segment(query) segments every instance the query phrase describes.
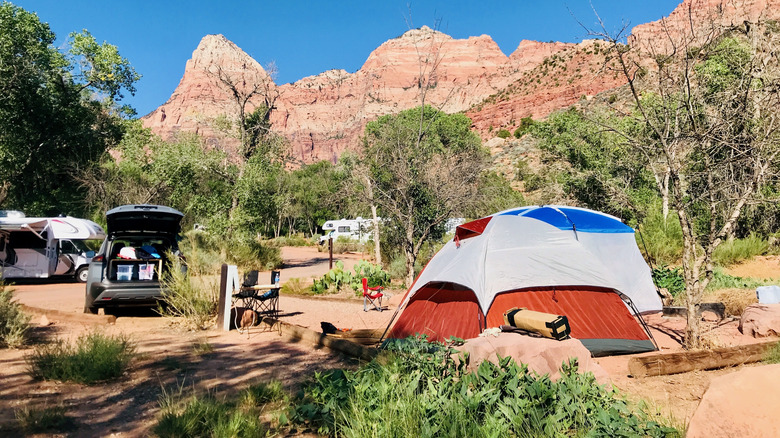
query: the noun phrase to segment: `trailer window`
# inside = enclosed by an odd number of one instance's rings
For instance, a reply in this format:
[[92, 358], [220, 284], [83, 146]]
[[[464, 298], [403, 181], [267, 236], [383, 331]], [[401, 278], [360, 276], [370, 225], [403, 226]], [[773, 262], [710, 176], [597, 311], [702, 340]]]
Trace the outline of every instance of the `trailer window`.
[[349, 233], [350, 231], [350, 227], [348, 226], [339, 226], [337, 230], [338, 232], [343, 233]]
[[40, 233], [43, 239], [31, 232], [20, 231], [10, 232], [9, 239], [9, 244], [16, 249], [22, 248], [37, 249], [45, 249], [47, 242], [47, 232]]

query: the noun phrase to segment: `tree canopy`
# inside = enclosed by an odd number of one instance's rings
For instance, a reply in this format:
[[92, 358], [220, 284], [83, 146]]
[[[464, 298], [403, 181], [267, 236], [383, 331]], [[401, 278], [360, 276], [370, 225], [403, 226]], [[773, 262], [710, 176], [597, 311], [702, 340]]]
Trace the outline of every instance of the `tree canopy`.
[[88, 32], [72, 35], [73, 40], [70, 58], [53, 47], [56, 35], [36, 15], [5, 1], [0, 6], [0, 207], [24, 210], [29, 214], [82, 213], [87, 207], [75, 177], [84, 166], [99, 159], [109, 146], [117, 143], [121, 137], [120, 109], [117, 105], [123, 88], [134, 93], [133, 83], [140, 77], [109, 43], [98, 44]]

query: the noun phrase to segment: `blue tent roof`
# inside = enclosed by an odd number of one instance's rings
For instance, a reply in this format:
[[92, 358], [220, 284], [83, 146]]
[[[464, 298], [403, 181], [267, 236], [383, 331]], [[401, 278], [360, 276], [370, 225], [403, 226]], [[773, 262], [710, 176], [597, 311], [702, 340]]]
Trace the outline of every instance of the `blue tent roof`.
[[498, 213], [498, 215], [513, 215], [533, 218], [542, 221], [562, 230], [574, 230], [583, 232], [598, 233], [634, 233], [633, 229], [614, 217], [603, 213], [591, 210], [574, 207], [548, 205], [550, 206], [527, 206]]

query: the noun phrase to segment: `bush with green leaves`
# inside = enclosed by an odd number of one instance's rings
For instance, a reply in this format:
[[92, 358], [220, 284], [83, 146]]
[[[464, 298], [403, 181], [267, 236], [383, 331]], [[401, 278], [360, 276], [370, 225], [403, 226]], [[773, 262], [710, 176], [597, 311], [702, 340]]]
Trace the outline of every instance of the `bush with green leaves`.
[[36, 379], [48, 380], [67, 381], [86, 384], [91, 384], [118, 378], [124, 373], [135, 354], [135, 347], [129, 339], [122, 335], [110, 336], [94, 332], [80, 336], [73, 345], [60, 340], [35, 349], [33, 353], [26, 357], [29, 373]]
[[615, 391], [599, 385], [591, 373], [578, 374], [576, 360], [562, 365], [562, 377], [557, 382], [529, 371], [526, 365], [519, 365], [509, 358], [500, 358], [498, 365], [485, 361], [474, 371], [468, 371], [464, 361], [455, 361], [452, 348], [444, 344], [428, 343], [422, 338], [410, 338], [404, 341], [388, 344], [388, 351], [355, 371], [341, 369], [315, 374], [313, 381], [306, 387], [292, 414], [292, 421], [331, 436], [449, 436], [480, 437], [517, 436], [521, 437], [570, 436], [682, 436], [678, 430], [658, 423], [636, 406], [630, 404]]
[[19, 303], [13, 301], [13, 291], [7, 285], [0, 283], [0, 346], [15, 348], [21, 345], [25, 342], [26, 334], [29, 329], [30, 316], [23, 312]]
[[216, 316], [218, 303], [217, 288], [216, 284], [204, 284], [195, 280], [184, 267], [179, 257], [170, 254], [166, 257], [169, 261], [167, 272], [161, 279], [161, 285], [164, 290], [163, 300], [158, 306], [158, 311], [162, 316], [173, 317], [180, 317], [189, 328], [200, 330], [206, 329], [212, 326]]
[[350, 287], [357, 294], [362, 294], [362, 278], [367, 278], [368, 287], [385, 286], [390, 285], [390, 275], [380, 267], [367, 261], [361, 260], [353, 268], [354, 272], [344, 269], [344, 265], [341, 261], [337, 261], [334, 268], [327, 273], [320, 279], [315, 279], [312, 288], [313, 294], [337, 293]]
[[511, 135], [511, 133], [506, 129], [500, 129], [497, 133], [497, 137], [499, 138], [506, 139], [510, 137]]
[[672, 296], [676, 296], [685, 290], [685, 285], [683, 275], [679, 267], [671, 268], [666, 266], [657, 267], [652, 269], [652, 277], [655, 284], [658, 288], [666, 288]]

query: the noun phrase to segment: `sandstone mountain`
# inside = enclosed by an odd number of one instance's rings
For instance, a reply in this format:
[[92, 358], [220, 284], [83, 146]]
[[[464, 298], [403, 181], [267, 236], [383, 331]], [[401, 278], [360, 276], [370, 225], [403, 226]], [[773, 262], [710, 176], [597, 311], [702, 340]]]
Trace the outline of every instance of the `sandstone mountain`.
[[[359, 71], [332, 70], [288, 84], [276, 86], [261, 65], [222, 35], [209, 35], [203, 38], [188, 62], [178, 87], [167, 102], [143, 118], [144, 125], [167, 139], [181, 131], [201, 133], [214, 146], [236, 153], [238, 141], [219, 127], [237, 114], [239, 106], [225, 84], [225, 78], [245, 89], [263, 84], [266, 93], [276, 97], [271, 119], [273, 129], [291, 141], [293, 157], [307, 163], [322, 160], [335, 161], [343, 151], [356, 149], [365, 124], [380, 116], [421, 105], [421, 90], [427, 89], [423, 100], [448, 112], [464, 112], [473, 120], [473, 128], [486, 140], [502, 128], [513, 130], [523, 117], [542, 118], [554, 111], [622, 85], [625, 81], [609, 62], [605, 43], [589, 39], [577, 44], [522, 41], [511, 55], [505, 56], [489, 35], [457, 39], [423, 26], [386, 42], [372, 52]], [[670, 50], [669, 35], [686, 35], [691, 26], [724, 25], [774, 18], [780, 15], [780, 0], [686, 0], [664, 19], [635, 27], [628, 42], [648, 52]], [[246, 106], [249, 111], [264, 101], [256, 94]]]

